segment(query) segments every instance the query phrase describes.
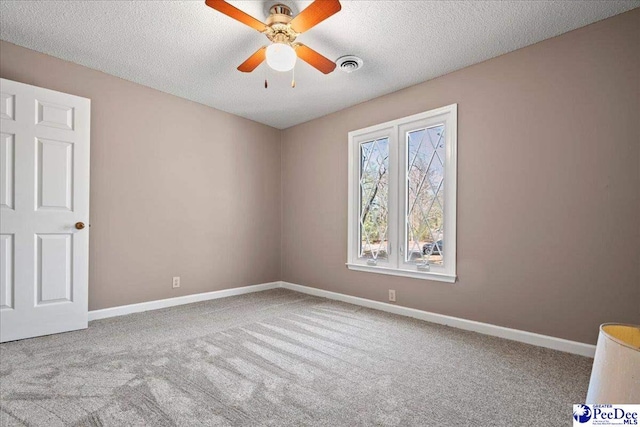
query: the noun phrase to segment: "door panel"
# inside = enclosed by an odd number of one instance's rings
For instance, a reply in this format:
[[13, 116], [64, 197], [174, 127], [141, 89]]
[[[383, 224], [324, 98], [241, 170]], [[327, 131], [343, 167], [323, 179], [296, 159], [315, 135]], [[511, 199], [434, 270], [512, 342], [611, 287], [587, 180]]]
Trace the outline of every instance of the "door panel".
[[14, 135], [7, 133], [0, 133], [0, 209], [9, 209], [13, 210], [14, 206], [14, 167], [15, 161], [14, 150]]
[[76, 229], [73, 224], [89, 222], [89, 162], [90, 100], [79, 97], [6, 80], [0, 79], [1, 134], [0, 143], [0, 225], [2, 238], [0, 242], [1, 283], [0, 294], [0, 342], [79, 329], [87, 328], [88, 250], [89, 228]]
[[37, 138], [37, 164], [36, 168], [38, 177], [37, 182], [37, 210], [48, 209], [73, 211], [73, 196], [72, 192], [73, 176], [73, 144], [68, 142], [42, 139]]
[[36, 260], [37, 272], [37, 305], [47, 304], [45, 303], [72, 301], [71, 297], [72, 293], [72, 234], [41, 234], [37, 236], [37, 256]]
[[13, 301], [14, 285], [14, 274], [13, 276], [14, 262], [13, 235], [3, 234], [0, 237], [0, 310], [8, 309], [12, 309], [14, 305]]
[[37, 114], [36, 121], [36, 125], [58, 128], [68, 130], [73, 130], [74, 108], [67, 105], [60, 105], [36, 99]]
[[0, 119], [14, 120], [14, 104], [15, 96], [12, 94], [2, 92], [4, 93], [0, 93]]

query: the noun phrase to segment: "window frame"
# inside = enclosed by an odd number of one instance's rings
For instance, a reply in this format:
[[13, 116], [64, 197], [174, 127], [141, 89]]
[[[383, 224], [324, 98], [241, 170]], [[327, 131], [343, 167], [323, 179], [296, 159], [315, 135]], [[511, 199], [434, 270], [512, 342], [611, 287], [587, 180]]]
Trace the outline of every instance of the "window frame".
[[[457, 275], [456, 267], [457, 197], [457, 103], [357, 130], [348, 133], [348, 257], [346, 265], [351, 270], [455, 283]], [[407, 237], [406, 214], [406, 197], [407, 169], [406, 165], [407, 139], [406, 135], [410, 132], [431, 127], [440, 124], [445, 124], [444, 194], [443, 233], [446, 243], [443, 249], [443, 265], [429, 264], [426, 271], [413, 263], [405, 262], [404, 249]], [[365, 258], [359, 258], [360, 246], [360, 144], [385, 137], [389, 139], [389, 154], [388, 183], [389, 187], [388, 226], [388, 260], [377, 260], [376, 265], [370, 265]]]

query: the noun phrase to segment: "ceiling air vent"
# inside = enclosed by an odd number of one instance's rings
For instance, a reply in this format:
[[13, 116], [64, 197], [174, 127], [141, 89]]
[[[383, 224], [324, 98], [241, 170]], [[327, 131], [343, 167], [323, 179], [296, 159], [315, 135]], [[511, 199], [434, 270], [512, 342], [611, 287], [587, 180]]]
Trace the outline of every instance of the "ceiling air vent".
[[351, 55], [347, 55], [337, 59], [336, 63], [339, 69], [347, 73], [353, 72], [359, 69], [363, 66], [363, 60], [356, 56]]

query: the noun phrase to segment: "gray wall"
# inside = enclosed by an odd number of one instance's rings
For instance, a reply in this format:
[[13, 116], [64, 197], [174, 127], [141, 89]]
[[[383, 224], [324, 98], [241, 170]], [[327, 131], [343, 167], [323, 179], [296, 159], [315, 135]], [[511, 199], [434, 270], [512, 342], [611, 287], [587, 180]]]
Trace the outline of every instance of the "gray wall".
[[[399, 305], [595, 344], [600, 322], [640, 322], [640, 8], [624, 14], [450, 74], [283, 131], [282, 160], [283, 209], [282, 280], [385, 302], [390, 288], [396, 290]], [[353, 130], [453, 103], [459, 104], [458, 167], [458, 283], [451, 284], [351, 271], [347, 269], [347, 132]]]
[[[280, 131], [273, 128], [5, 42], [0, 43], [0, 77], [90, 98], [92, 102], [91, 144], [90, 257], [89, 310], [279, 280], [280, 273]], [[171, 289], [172, 276], [181, 276], [181, 289]]]

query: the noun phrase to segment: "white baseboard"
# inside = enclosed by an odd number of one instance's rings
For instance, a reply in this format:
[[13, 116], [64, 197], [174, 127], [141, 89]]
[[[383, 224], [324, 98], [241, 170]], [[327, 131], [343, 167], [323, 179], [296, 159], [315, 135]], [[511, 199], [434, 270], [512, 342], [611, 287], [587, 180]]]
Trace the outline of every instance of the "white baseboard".
[[372, 300], [300, 285], [285, 282], [281, 282], [281, 287], [298, 292], [340, 301], [422, 320], [488, 335], [561, 351], [593, 358], [595, 353], [595, 345], [587, 344], [554, 337], [494, 325], [410, 308]]
[[89, 311], [88, 316], [89, 321], [102, 319], [169, 307], [215, 299], [245, 294], [278, 288], [281, 286], [281, 282], [273, 282], [269, 283], [248, 286], [195, 294], [165, 299], [121, 306], [97, 310]]
[[595, 345], [588, 344], [499, 326], [405, 307], [300, 285], [286, 282], [273, 282], [172, 298], [90, 311], [87, 316], [89, 321], [170, 307], [203, 301], [257, 292], [278, 288], [283, 288], [311, 295], [340, 301], [435, 323], [538, 346], [575, 354], [593, 358], [595, 353]]

